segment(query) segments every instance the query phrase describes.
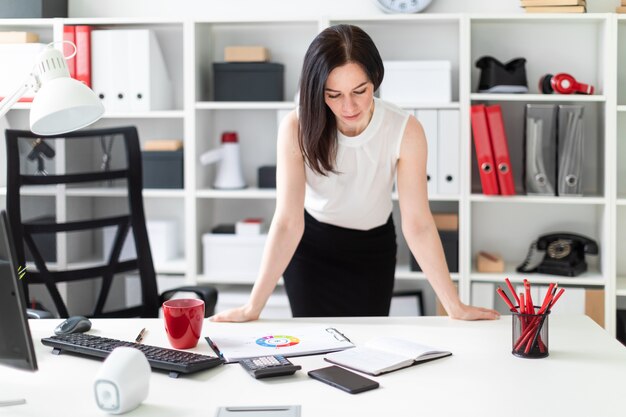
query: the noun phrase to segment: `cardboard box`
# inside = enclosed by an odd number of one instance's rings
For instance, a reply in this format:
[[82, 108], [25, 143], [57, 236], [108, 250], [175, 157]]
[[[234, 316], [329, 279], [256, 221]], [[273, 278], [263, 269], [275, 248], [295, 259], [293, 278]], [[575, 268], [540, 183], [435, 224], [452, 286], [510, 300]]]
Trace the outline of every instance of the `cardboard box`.
[[477, 253], [476, 265], [477, 271], [487, 273], [499, 273], [504, 272], [505, 268], [504, 262], [502, 256], [496, 253], [481, 251]]
[[270, 54], [267, 48], [260, 46], [228, 46], [224, 48], [224, 62], [268, 62], [270, 59]]
[[2, 31], [0, 34], [0, 44], [30, 43], [35, 43], [39, 42], [39, 36], [37, 33], [29, 32], [7, 31]]
[[438, 230], [449, 231], [454, 231], [458, 230], [459, 224], [458, 214], [454, 213], [433, 213], [433, 218], [435, 222], [436, 226]]
[[233, 234], [204, 234], [202, 238], [203, 248], [203, 266], [205, 279], [211, 282], [244, 283], [254, 283], [259, 271], [267, 235], [249, 236], [241, 236]]
[[179, 139], [160, 139], [158, 140], [151, 140], [147, 141], [144, 145], [144, 151], [177, 151], [183, 149], [183, 141]]
[[213, 93], [215, 101], [284, 101], [284, 65], [277, 63], [213, 63]]
[[447, 103], [452, 101], [451, 86], [451, 63], [447, 61], [384, 61], [385, 75], [379, 90], [381, 99], [387, 100], [396, 103], [415, 103], [419, 102], [438, 103]]

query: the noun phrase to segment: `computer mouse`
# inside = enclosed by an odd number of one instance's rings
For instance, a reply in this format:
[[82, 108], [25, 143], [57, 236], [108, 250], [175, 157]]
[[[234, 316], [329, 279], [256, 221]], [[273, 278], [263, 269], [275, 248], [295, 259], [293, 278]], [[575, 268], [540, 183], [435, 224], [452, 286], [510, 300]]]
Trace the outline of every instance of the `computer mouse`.
[[74, 333], [80, 333], [85, 332], [91, 329], [92, 324], [90, 320], [83, 316], [73, 316], [68, 318], [57, 326], [53, 332], [57, 335], [62, 335]]

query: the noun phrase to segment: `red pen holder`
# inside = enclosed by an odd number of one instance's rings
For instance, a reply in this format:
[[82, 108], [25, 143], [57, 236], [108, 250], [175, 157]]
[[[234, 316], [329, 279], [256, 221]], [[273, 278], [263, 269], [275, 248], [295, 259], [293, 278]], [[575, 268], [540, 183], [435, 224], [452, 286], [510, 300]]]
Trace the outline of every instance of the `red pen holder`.
[[[549, 355], [548, 333], [549, 323], [549, 311], [542, 314], [534, 314], [518, 313], [512, 310], [512, 354], [519, 357], [526, 358], [543, 358]], [[535, 311], [539, 311], [539, 307], [535, 306]]]

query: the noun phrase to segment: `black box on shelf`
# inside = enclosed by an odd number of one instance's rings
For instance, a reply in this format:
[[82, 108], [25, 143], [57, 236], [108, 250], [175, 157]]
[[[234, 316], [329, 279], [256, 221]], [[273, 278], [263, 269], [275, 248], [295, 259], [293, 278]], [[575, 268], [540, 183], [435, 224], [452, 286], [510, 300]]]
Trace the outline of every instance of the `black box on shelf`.
[[617, 314], [616, 321], [616, 337], [620, 342], [626, 346], [626, 310], [618, 309], [616, 313]]
[[258, 187], [265, 189], [276, 189], [276, 166], [261, 166], [258, 170]]
[[184, 173], [183, 151], [142, 151], [143, 180], [143, 188], [149, 188], [181, 189], [184, 188]]
[[[458, 230], [450, 231], [439, 230], [440, 239], [441, 239], [447, 264], [450, 272], [458, 272]], [[411, 253], [410, 260], [410, 267], [411, 271], [423, 271]]]
[[215, 101], [284, 101], [284, 65], [277, 63], [213, 63], [213, 93]]
[[[32, 235], [35, 245], [45, 262], [57, 262], [57, 254], [56, 233], [37, 233]], [[49, 216], [43, 216], [28, 220], [27, 222], [36, 224], [51, 223], [55, 223], [56, 221], [55, 217]], [[33, 262], [34, 258], [27, 245], [24, 245], [25, 251], [25, 258], [27, 262]]]
[[0, 0], [0, 18], [43, 18], [64, 17], [68, 17], [68, 0]]

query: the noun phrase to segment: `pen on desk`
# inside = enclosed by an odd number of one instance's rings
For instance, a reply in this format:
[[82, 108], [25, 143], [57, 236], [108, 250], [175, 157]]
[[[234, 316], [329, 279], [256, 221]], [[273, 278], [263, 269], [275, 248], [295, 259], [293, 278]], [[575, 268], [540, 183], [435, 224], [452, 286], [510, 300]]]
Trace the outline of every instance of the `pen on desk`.
[[139, 333], [135, 340], [136, 343], [141, 343], [143, 339], [146, 332], [146, 328], [143, 328]]
[[209, 337], [205, 337], [205, 339], [211, 348], [215, 353], [217, 355], [221, 358], [223, 358], [223, 354], [222, 353], [217, 346]]

